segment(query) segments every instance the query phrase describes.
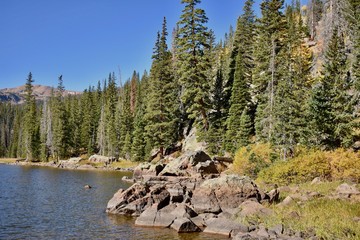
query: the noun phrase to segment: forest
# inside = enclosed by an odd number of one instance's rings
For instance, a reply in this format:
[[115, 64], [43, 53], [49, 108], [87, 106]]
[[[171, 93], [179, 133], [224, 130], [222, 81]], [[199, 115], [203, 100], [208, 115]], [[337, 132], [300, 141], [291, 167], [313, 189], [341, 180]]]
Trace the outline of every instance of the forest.
[[[55, 161], [75, 156], [97, 154], [136, 161], [147, 161], [152, 149], [159, 149], [161, 154], [183, 140], [191, 128], [196, 128], [198, 139], [207, 143], [207, 151], [213, 155], [234, 155], [239, 148], [253, 144], [266, 143], [279, 154], [279, 158], [286, 159], [293, 157], [297, 148], [301, 147], [330, 151], [339, 148], [351, 148], [360, 138], [360, 0], [310, 0], [305, 7], [297, 0], [290, 5], [285, 5], [284, 0], [263, 0], [260, 6], [254, 6], [254, 0], [246, 0], [235, 29], [231, 27], [223, 39], [217, 42], [213, 31], [207, 27], [208, 20], [205, 10], [199, 8], [200, 0], [182, 0], [183, 11], [170, 35], [165, 17], [154, 44], [151, 69], [142, 73], [135, 71], [130, 79], [123, 83], [114, 72], [94, 86], [90, 86], [81, 94], [64, 96], [65, 84], [62, 76], [58, 76], [58, 86], [49, 98], [36, 102], [32, 89], [35, 77], [30, 72], [26, 78], [25, 104], [0, 103], [0, 157], [24, 158], [30, 161]], [[255, 15], [254, 8], [260, 8], [260, 16]]]

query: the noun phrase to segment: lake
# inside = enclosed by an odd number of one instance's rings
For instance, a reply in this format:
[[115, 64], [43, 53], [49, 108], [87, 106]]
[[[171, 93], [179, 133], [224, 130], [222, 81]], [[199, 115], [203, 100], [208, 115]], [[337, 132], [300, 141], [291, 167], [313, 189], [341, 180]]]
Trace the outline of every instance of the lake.
[[[126, 188], [131, 186], [120, 179], [124, 176], [131, 176], [131, 173], [108, 171], [65, 170], [43, 167], [21, 166], [15, 166], [0, 164], [0, 239], [119, 239], [124, 240], [129, 239], [136, 240], [157, 239], [161, 240], [170, 239], [188, 240], [227, 239], [220, 236], [201, 233], [189, 234], [179, 234], [170, 229], [145, 228], [134, 226], [135, 218], [111, 215], [105, 213], [107, 203], [119, 188]], [[84, 189], [85, 184], [91, 185], [91, 189]]]

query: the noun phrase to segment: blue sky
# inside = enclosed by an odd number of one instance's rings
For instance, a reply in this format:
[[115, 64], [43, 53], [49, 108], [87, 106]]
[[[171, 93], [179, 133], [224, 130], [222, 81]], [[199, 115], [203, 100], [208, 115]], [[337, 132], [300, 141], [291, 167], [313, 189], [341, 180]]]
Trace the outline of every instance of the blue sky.
[[[0, 0], [0, 13], [0, 88], [13, 87], [24, 84], [29, 70], [33, 73], [35, 84], [56, 86], [58, 76], [62, 74], [65, 87], [70, 90], [82, 91], [90, 85], [97, 85], [98, 80], [102, 80], [106, 78], [109, 72], [115, 72], [118, 77], [120, 68], [123, 81], [127, 80], [135, 70], [141, 73], [146, 69], [150, 69], [152, 51], [156, 37], [157, 31], [161, 29], [162, 20], [165, 15], [168, 21], [168, 29], [170, 34], [181, 14], [183, 7], [179, 0], [21, 0]], [[241, 14], [244, 0], [203, 0], [200, 6], [205, 10], [209, 20], [208, 27], [214, 30], [217, 38], [222, 38], [231, 25], [235, 26], [237, 17]]]

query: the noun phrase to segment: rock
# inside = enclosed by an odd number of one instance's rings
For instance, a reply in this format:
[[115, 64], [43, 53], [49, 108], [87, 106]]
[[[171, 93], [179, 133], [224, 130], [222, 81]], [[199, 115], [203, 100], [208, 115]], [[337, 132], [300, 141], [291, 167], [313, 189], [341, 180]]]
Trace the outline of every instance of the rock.
[[122, 179], [122, 181], [130, 183], [134, 183], [137, 181], [134, 179], [130, 178], [127, 176], [123, 176]]
[[[234, 214], [238, 211], [238, 206], [242, 203], [248, 199], [253, 199], [257, 201], [261, 199], [260, 193], [255, 183], [254, 183], [247, 177], [235, 175], [223, 175], [218, 178], [206, 180], [194, 191], [192, 201], [195, 207], [195, 211], [201, 208], [198, 203], [204, 203], [209, 202], [210, 198], [207, 202], [204, 198], [210, 197], [214, 207], [218, 205], [223, 212], [224, 211]], [[205, 211], [210, 212], [216, 213], [216, 211]], [[215, 196], [211, 195], [213, 190]], [[202, 209], [206, 209], [209, 205], [206, 207]]]
[[140, 215], [140, 213], [144, 211], [147, 204], [149, 200], [149, 197], [145, 197], [149, 191], [148, 187], [140, 183], [136, 183], [126, 190], [125, 191], [121, 190], [118, 191], [109, 202], [107, 206], [106, 212], [115, 214], [136, 215]]
[[148, 208], [140, 214], [140, 216], [136, 219], [135, 224], [135, 225], [140, 226], [154, 226], [155, 219], [158, 211], [157, 205], [154, 205]]
[[90, 189], [93, 188], [89, 185], [85, 185], [84, 188], [86, 189]]
[[180, 203], [184, 201], [185, 193], [186, 195], [185, 191], [186, 187], [185, 186], [181, 186], [180, 183], [169, 187], [167, 189], [170, 194], [170, 202], [173, 203]]
[[357, 189], [355, 185], [350, 186], [349, 184], [345, 183], [343, 183], [337, 187], [336, 192], [337, 193], [339, 197], [344, 198], [350, 198], [354, 195], [360, 195], [360, 193], [358, 189]]
[[190, 131], [186, 136], [183, 142], [182, 147], [182, 152], [192, 151], [205, 150], [206, 148], [206, 143], [204, 142], [198, 142], [197, 139], [197, 131], [196, 127], [192, 127]]
[[165, 167], [158, 175], [161, 176], [188, 176], [192, 175], [191, 171], [191, 167], [195, 166], [199, 163], [202, 162], [206, 162], [207, 160], [211, 160], [211, 159], [205, 152], [201, 151], [197, 151], [195, 152], [187, 152], [182, 155], [179, 157], [169, 162]]
[[216, 214], [221, 212], [222, 211], [219, 204], [215, 194], [215, 191], [212, 189], [202, 189], [197, 188], [193, 193], [193, 195], [191, 199], [191, 204], [193, 205], [194, 209], [197, 213], [214, 213]]
[[141, 180], [143, 176], [144, 175], [148, 175], [148, 170], [150, 169], [151, 165], [150, 163], [142, 163], [140, 164], [136, 167], [134, 168], [133, 175], [133, 179], [137, 180]]
[[256, 234], [261, 237], [263, 237], [267, 239], [270, 237], [268, 232], [267, 230], [264, 226], [260, 225], [259, 229]]
[[188, 205], [184, 204], [180, 204], [170, 213], [173, 215], [177, 217], [193, 218], [199, 215], [191, 208]]
[[360, 223], [360, 217], [354, 217], [353, 220], [355, 222]]
[[160, 227], [169, 227], [173, 222], [176, 218], [177, 217], [173, 215], [172, 216], [171, 211], [173, 211], [176, 206], [174, 205], [170, 205], [161, 209], [162, 210], [158, 210], [158, 204], [154, 204], [154, 205], [142, 212], [135, 222], [135, 225], [139, 226]]
[[69, 163], [74, 164], [79, 164], [79, 162], [83, 159], [80, 157], [76, 157], [74, 158], [70, 158], [68, 161]]
[[262, 239], [254, 233], [237, 233], [233, 238], [233, 240], [257, 240]]
[[204, 218], [202, 216], [198, 215], [198, 216], [191, 218], [191, 221], [200, 228], [202, 229], [207, 226], [206, 225]]
[[205, 233], [219, 234], [224, 235], [230, 237], [231, 232], [236, 230], [242, 232], [248, 232], [248, 227], [239, 223], [232, 221], [228, 219], [220, 218], [211, 218], [206, 222], [207, 226], [204, 230]]
[[248, 200], [244, 202], [240, 205], [241, 212], [240, 210], [240, 216], [244, 217], [260, 215], [270, 215], [273, 213], [272, 210], [269, 209], [265, 207], [259, 203], [254, 201]]
[[89, 161], [91, 162], [102, 163], [108, 164], [116, 160], [115, 157], [109, 157], [98, 155], [93, 155], [89, 157]]
[[282, 234], [283, 234], [284, 228], [285, 227], [281, 224], [279, 224], [269, 229], [269, 233], [271, 231], [273, 232], [278, 236]]
[[280, 203], [278, 204], [281, 206], [287, 206], [294, 202], [293, 198], [289, 196], [288, 196]]
[[276, 188], [272, 190], [267, 194], [269, 197], [269, 203], [277, 203], [279, 200], [280, 193], [278, 189]]
[[150, 205], [157, 204], [158, 208], [159, 209], [160, 209], [166, 206], [170, 203], [170, 193], [166, 190], [165, 186], [159, 186], [161, 187], [154, 188], [154, 189], [150, 191], [150, 199], [149, 203]]
[[196, 165], [195, 168], [197, 172], [203, 174], [203, 175], [208, 174], [217, 174], [218, 172], [218, 171], [214, 162], [214, 161], [207, 160], [206, 162], [201, 162]]
[[323, 182], [321, 181], [320, 177], [317, 177], [313, 179], [311, 183], [311, 185], [319, 184]]
[[184, 233], [197, 232], [201, 231], [201, 229], [193, 223], [190, 219], [186, 218], [176, 218], [171, 226], [171, 228], [175, 229], [178, 233]]
[[156, 227], [170, 227], [176, 218], [176, 216], [172, 214], [171, 214], [174, 210], [176, 207], [176, 205], [175, 204], [171, 204], [161, 209], [157, 212], [155, 220], [153, 226]]
[[359, 151], [360, 149], [360, 141], [356, 141], [352, 146], [352, 147], [355, 151]]

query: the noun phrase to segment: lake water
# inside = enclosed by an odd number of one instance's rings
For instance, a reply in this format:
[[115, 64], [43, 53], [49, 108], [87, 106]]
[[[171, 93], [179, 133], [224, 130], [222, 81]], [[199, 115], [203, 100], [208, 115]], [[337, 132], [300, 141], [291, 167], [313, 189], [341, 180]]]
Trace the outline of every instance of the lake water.
[[[188, 240], [225, 239], [219, 236], [201, 233], [191, 234], [179, 234], [170, 229], [143, 228], [134, 226], [135, 219], [130, 217], [109, 215], [105, 213], [107, 203], [119, 188], [126, 188], [130, 185], [120, 180], [124, 176], [130, 176], [130, 173], [95, 171], [65, 170], [42, 167], [18, 166], [13, 166], [0, 164], [0, 239], [119, 239], [124, 240], [129, 239], [136, 240], [157, 239], [161, 240], [170, 239]], [[92, 185], [92, 189], [83, 189], [86, 184]]]

